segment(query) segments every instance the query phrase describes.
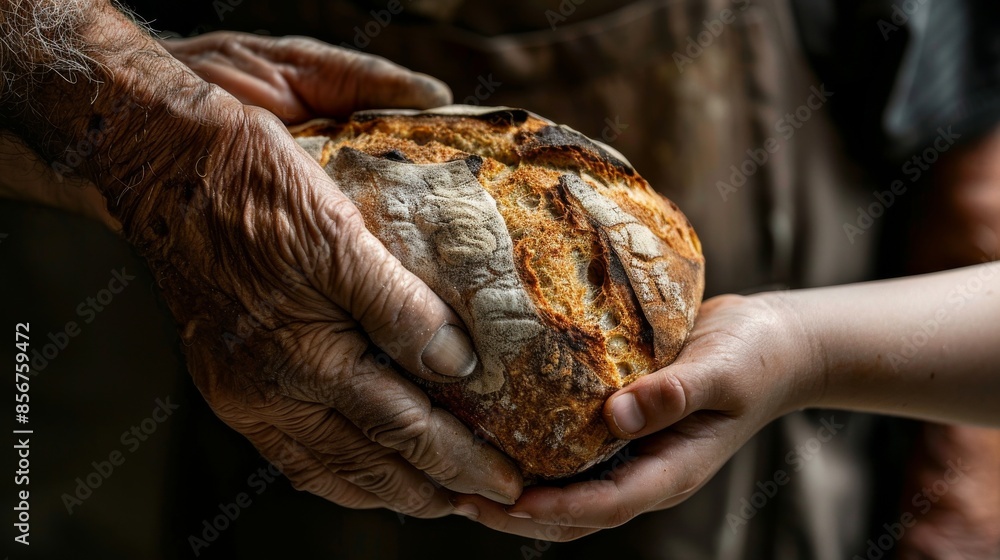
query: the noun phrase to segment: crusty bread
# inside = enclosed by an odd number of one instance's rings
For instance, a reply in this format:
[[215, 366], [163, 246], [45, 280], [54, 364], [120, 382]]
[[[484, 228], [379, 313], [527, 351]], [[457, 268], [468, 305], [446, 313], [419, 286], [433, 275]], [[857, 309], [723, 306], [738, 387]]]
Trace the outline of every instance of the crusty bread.
[[434, 289], [465, 321], [481, 361], [468, 379], [449, 384], [421, 383], [433, 399], [517, 461], [528, 479], [551, 479], [577, 473], [612, 455], [626, 443], [611, 436], [600, 413], [605, 399], [622, 386], [673, 361], [693, 325], [702, 296], [704, 263], [698, 239], [686, 218], [673, 203], [653, 191], [620, 154], [571, 130], [519, 109], [454, 106], [426, 112], [396, 111], [355, 113], [348, 122], [316, 121], [291, 129], [301, 145], [311, 153], [360, 209], [369, 228], [401, 262]]

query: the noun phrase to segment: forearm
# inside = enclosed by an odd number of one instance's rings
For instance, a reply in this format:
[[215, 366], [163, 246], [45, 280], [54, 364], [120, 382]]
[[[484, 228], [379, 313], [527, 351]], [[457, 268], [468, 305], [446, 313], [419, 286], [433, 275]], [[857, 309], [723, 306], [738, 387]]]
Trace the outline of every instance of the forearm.
[[[152, 178], [173, 172], [171, 154], [183, 145], [185, 135], [219, 125], [224, 111], [209, 111], [207, 105], [234, 107], [233, 100], [201, 80], [172, 58], [150, 37], [104, 0], [1, 0], [3, 41], [0, 50], [4, 80], [0, 110], [0, 128], [6, 130], [0, 166], [5, 172], [0, 188], [6, 196], [48, 203], [96, 215], [113, 227], [136, 212], [137, 202], [150, 198], [146, 190]], [[108, 212], [100, 212], [101, 196], [108, 201]], [[23, 154], [25, 145], [34, 153]]]
[[821, 378], [813, 404], [824, 407], [854, 409], [930, 419], [1000, 425], [997, 405], [1000, 400], [1000, 263], [992, 263], [935, 274], [888, 281], [787, 293], [778, 295], [798, 317], [818, 353], [816, 374]]

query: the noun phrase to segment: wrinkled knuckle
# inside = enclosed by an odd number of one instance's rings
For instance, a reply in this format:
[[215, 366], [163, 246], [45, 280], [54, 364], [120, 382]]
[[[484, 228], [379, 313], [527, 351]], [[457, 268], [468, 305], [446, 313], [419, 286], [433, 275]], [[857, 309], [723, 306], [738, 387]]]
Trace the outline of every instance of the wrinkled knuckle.
[[332, 437], [326, 441], [320, 442], [313, 448], [314, 452], [323, 454], [324, 458], [323, 462], [327, 468], [336, 473], [360, 471], [368, 465], [383, 462], [385, 457], [394, 453], [392, 450], [360, 437], [342, 437]]
[[402, 478], [396, 465], [382, 461], [366, 463], [362, 469], [341, 471], [341, 476], [357, 486], [379, 496], [395, 495], [402, 490]]
[[300, 492], [306, 492], [316, 494], [319, 489], [320, 491], [320, 485], [316, 479], [315, 475], [309, 476], [300, 476], [286, 477], [288, 478], [293, 489]]
[[427, 411], [415, 404], [398, 411], [386, 421], [367, 430], [366, 435], [370, 439], [398, 451], [408, 460], [414, 457], [422, 455], [431, 430], [431, 426]]
[[245, 407], [241, 406], [233, 397], [230, 391], [221, 384], [213, 380], [209, 381], [197, 378], [194, 371], [192, 370], [192, 377], [195, 378], [195, 383], [205, 401], [218, 416], [226, 420], [232, 417], [242, 416], [246, 414]]
[[274, 114], [264, 108], [253, 105], [244, 105], [242, 108], [245, 120], [249, 124], [258, 124], [268, 126], [274, 126], [281, 123]]
[[[375, 342], [380, 343], [383, 349], [393, 358], [398, 358], [404, 349], [402, 343], [405, 337], [399, 336], [399, 331], [404, 319], [404, 315], [412, 304], [414, 295], [407, 285], [399, 280], [399, 274], [394, 271], [386, 272], [374, 266], [369, 275], [381, 278], [380, 285], [386, 285], [384, 279], [390, 279], [392, 289], [383, 289], [372, 300], [371, 305], [367, 311], [366, 329]], [[385, 268], [393, 265], [390, 263], [384, 263]]]
[[308, 468], [286, 476], [295, 490], [321, 496], [332, 491], [333, 480], [324, 472], [318, 469]]
[[321, 490], [323, 477], [329, 474], [322, 466], [310, 457], [297, 453], [292, 450], [283, 450], [278, 456], [268, 457], [269, 461], [281, 474], [287, 478], [294, 489], [314, 493], [314, 490]]
[[338, 451], [351, 443], [349, 433], [337, 418], [331, 416], [331, 411], [317, 407], [303, 408], [293, 400], [295, 407], [287, 406], [275, 409], [272, 413], [274, 420], [280, 423], [281, 429], [314, 452], [325, 453], [327, 449], [320, 449], [320, 446], [329, 446]]
[[356, 462], [358, 458], [364, 456], [368, 450], [370, 443], [355, 437], [343, 430], [334, 430], [328, 429], [309, 434], [305, 438], [313, 452], [325, 456], [338, 456], [340, 464], [348, 464]]
[[282, 438], [276, 445], [261, 451], [274, 468], [290, 479], [312, 469], [322, 468], [317, 463], [298, 442]]
[[[367, 381], [362, 377], [371, 373], [360, 367], [363, 357], [369, 345], [367, 338], [360, 332], [339, 326], [348, 322], [337, 317], [335, 326], [328, 323], [316, 323], [285, 330], [282, 342], [282, 353], [289, 357], [287, 366], [278, 369], [277, 379], [284, 382], [282, 386], [292, 395], [298, 395], [311, 402], [334, 403], [352, 385], [359, 385]], [[312, 362], [317, 358], [319, 363]]]
[[344, 390], [341, 381], [343, 377], [342, 372], [350, 370], [345, 367], [340, 367], [335, 363], [328, 370], [325, 375], [307, 374], [298, 375], [288, 372], [273, 380], [281, 394], [311, 402], [324, 403], [332, 403], [336, 402], [338, 394]]

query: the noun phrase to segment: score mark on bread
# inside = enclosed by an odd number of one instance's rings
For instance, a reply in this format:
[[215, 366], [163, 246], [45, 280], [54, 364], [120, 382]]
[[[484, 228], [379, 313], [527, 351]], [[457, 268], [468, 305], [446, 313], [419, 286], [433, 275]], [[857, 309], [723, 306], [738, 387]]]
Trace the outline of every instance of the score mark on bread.
[[626, 443], [610, 435], [600, 414], [606, 398], [626, 384], [673, 361], [693, 325], [702, 296], [704, 263], [698, 238], [677, 206], [653, 191], [620, 154], [571, 130], [519, 109], [452, 106], [430, 111], [357, 112], [348, 122], [314, 121], [291, 129], [298, 140], [361, 210], [368, 228], [407, 267], [439, 294], [465, 320], [481, 363], [467, 379], [451, 384], [420, 383], [434, 400], [516, 460], [527, 478], [557, 478], [577, 473], [610, 456]]

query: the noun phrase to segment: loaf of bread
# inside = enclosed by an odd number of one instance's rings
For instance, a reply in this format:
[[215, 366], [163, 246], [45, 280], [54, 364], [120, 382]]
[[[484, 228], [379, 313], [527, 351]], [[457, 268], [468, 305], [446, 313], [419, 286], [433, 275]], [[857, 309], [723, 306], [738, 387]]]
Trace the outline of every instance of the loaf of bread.
[[315, 121], [291, 129], [299, 142], [317, 160], [361, 210], [367, 226], [403, 264], [436, 291], [465, 321], [480, 361], [470, 377], [454, 383], [420, 382], [432, 399], [515, 460], [528, 480], [551, 479], [578, 473], [614, 454], [626, 443], [610, 435], [601, 413], [606, 398], [628, 383], [670, 363], [677, 356], [692, 326], [702, 297], [704, 262], [697, 236], [680, 209], [652, 189], [619, 153], [574, 131], [520, 109], [455, 106], [429, 111], [356, 112], [347, 122]]

